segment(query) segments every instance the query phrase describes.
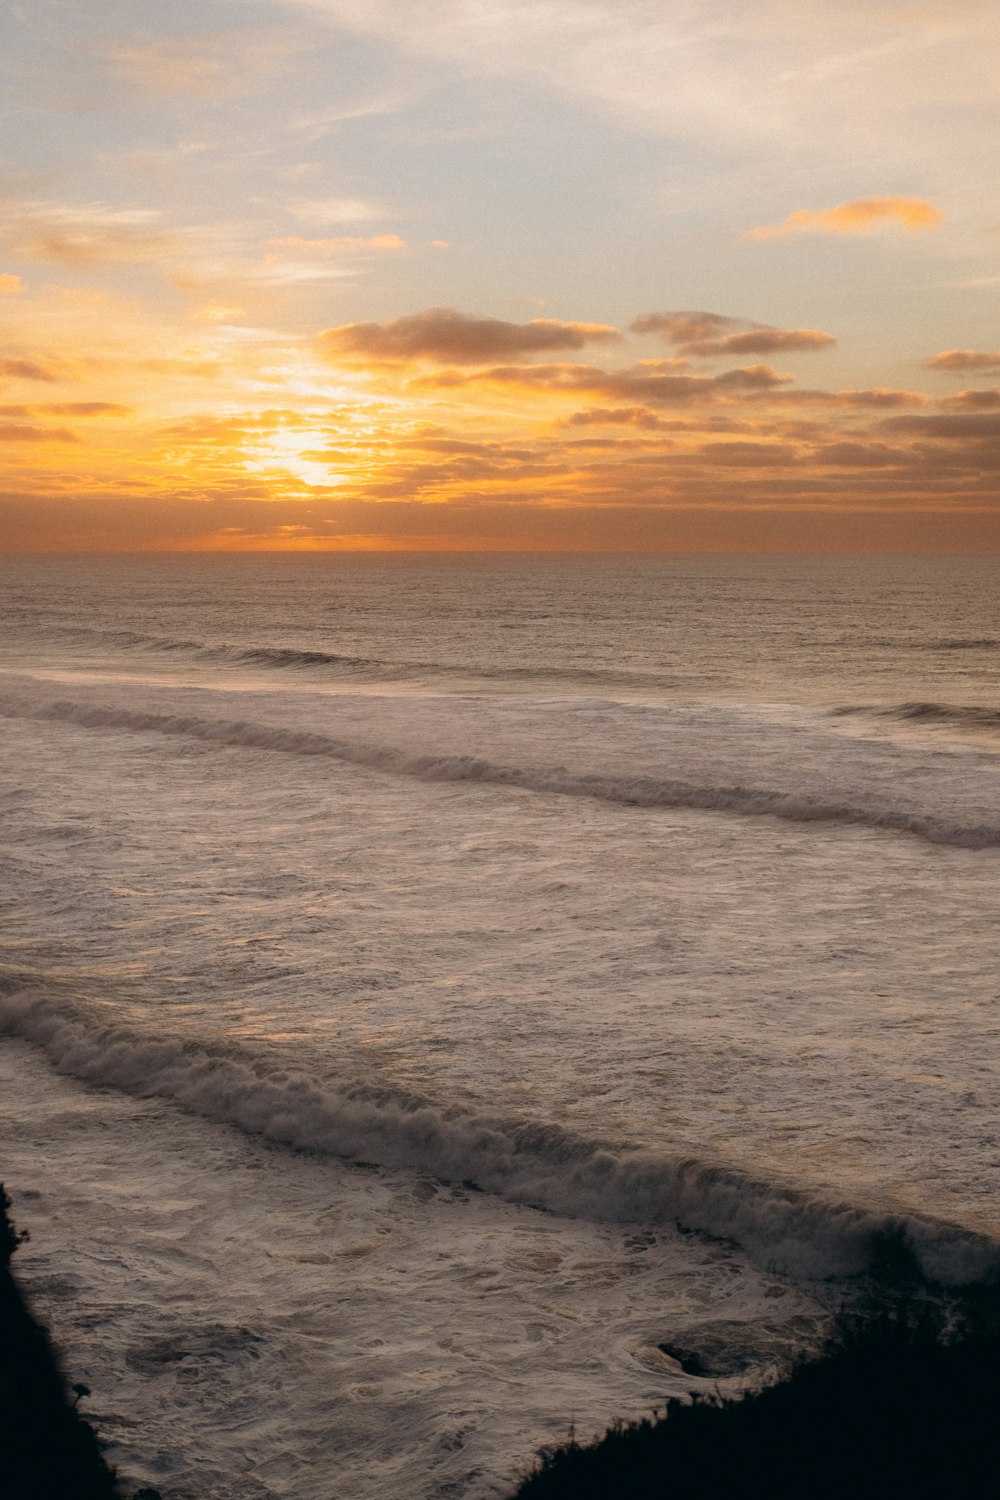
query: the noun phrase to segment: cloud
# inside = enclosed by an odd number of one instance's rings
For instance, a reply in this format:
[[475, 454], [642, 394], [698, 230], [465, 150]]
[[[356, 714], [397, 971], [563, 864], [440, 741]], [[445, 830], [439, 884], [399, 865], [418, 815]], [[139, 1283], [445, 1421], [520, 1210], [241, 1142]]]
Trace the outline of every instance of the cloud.
[[896, 449], [880, 443], [866, 443], [850, 441], [842, 441], [817, 447], [810, 456], [816, 463], [838, 467], [855, 467], [868, 468], [897, 466], [908, 461], [910, 455], [904, 450]]
[[480, 458], [519, 463], [538, 460], [538, 453], [524, 447], [515, 447], [503, 442], [488, 442], [454, 437], [445, 429], [435, 426], [428, 426], [414, 433], [402, 436], [399, 442], [400, 448], [440, 454], [446, 457]]
[[14, 358], [0, 358], [0, 375], [8, 378], [51, 383], [56, 383], [60, 377], [51, 366], [32, 359]]
[[775, 393], [774, 399], [784, 404], [820, 405], [848, 409], [866, 409], [879, 410], [926, 405], [927, 398], [922, 392], [880, 388], [831, 391], [815, 389], [802, 389]]
[[331, 255], [356, 253], [368, 250], [393, 251], [406, 249], [406, 241], [395, 233], [366, 237], [345, 236], [329, 238], [308, 238], [300, 236], [272, 237], [265, 242], [267, 247], [273, 250], [293, 253]]
[[138, 367], [150, 373], [166, 376], [190, 377], [213, 380], [220, 376], [222, 367], [218, 360], [193, 358], [176, 356], [142, 360], [138, 362]]
[[741, 367], [713, 377], [660, 372], [656, 367], [659, 362], [646, 362], [630, 369], [610, 371], [591, 366], [572, 363], [498, 366], [469, 373], [452, 369], [424, 376], [412, 382], [413, 387], [429, 389], [455, 389], [480, 383], [572, 394], [588, 393], [632, 404], [676, 405], [701, 400], [712, 401], [720, 395], [748, 396], [772, 393], [792, 378], [765, 365]]
[[25, 287], [21, 277], [17, 275], [8, 273], [0, 273], [0, 295], [16, 295], [24, 291]]
[[70, 430], [65, 428], [41, 428], [30, 425], [11, 423], [0, 423], [0, 442], [44, 443], [49, 442], [80, 443], [80, 438]]
[[22, 419], [37, 416], [49, 416], [54, 415], [84, 417], [111, 416], [123, 416], [130, 415], [134, 409], [129, 406], [103, 401], [82, 401], [80, 402], [56, 402], [27, 405], [0, 405], [0, 418], [11, 418]]
[[657, 334], [666, 341], [679, 346], [681, 355], [706, 358], [793, 352], [809, 352], [834, 346], [837, 341], [832, 335], [813, 329], [783, 329], [738, 318], [700, 311], [651, 312], [636, 318], [630, 325], [630, 331], [640, 334]]
[[991, 443], [1000, 440], [1000, 415], [995, 415], [973, 413], [965, 414], [959, 412], [954, 415], [934, 415], [906, 416], [887, 419], [883, 425], [888, 430], [927, 438], [966, 443], [972, 441]]
[[316, 142], [335, 132], [345, 123], [397, 114], [403, 111], [408, 101], [407, 94], [398, 91], [385, 93], [354, 102], [338, 101], [301, 115], [290, 122], [290, 128], [304, 136], [309, 142]]
[[784, 330], [762, 326], [742, 332], [730, 334], [719, 340], [683, 345], [684, 354], [705, 357], [801, 352], [810, 352], [834, 346], [837, 340], [831, 335], [817, 330], [805, 329]]
[[695, 342], [715, 337], [724, 331], [739, 325], [744, 320], [702, 311], [667, 311], [644, 314], [635, 318], [629, 326], [631, 331], [640, 334], [657, 333], [668, 342], [676, 344]]
[[759, 226], [746, 231], [739, 237], [745, 241], [761, 241], [785, 238], [802, 234], [843, 235], [864, 233], [887, 221], [894, 221], [910, 232], [938, 227], [944, 218], [939, 210], [925, 199], [903, 196], [875, 196], [857, 199], [823, 210], [797, 209], [776, 226]]
[[714, 377], [710, 384], [719, 389], [737, 389], [749, 391], [769, 391], [789, 381], [792, 377], [775, 371], [771, 366], [758, 364], [735, 369]]
[[146, 263], [160, 259], [172, 244], [172, 238], [158, 227], [159, 212], [141, 209], [113, 209], [102, 203], [73, 205], [44, 201], [22, 201], [7, 199], [0, 201], [0, 238], [14, 254], [33, 260], [51, 260], [74, 268], [110, 264]]
[[406, 241], [396, 234], [388, 233], [368, 237], [346, 236], [313, 238], [296, 235], [271, 238], [264, 242], [268, 252], [263, 258], [262, 267], [231, 266], [227, 275], [217, 275], [217, 280], [232, 283], [237, 280], [266, 285], [291, 284], [347, 277], [356, 274], [356, 268], [364, 258], [387, 253], [398, 253], [407, 249]]
[[944, 409], [962, 411], [986, 411], [1000, 409], [1000, 390], [994, 388], [979, 391], [965, 390], [941, 400], [940, 404]]
[[948, 371], [971, 371], [978, 370], [989, 372], [1000, 370], [1000, 350], [991, 352], [953, 349], [944, 351], [924, 361], [925, 368]]
[[663, 430], [672, 428], [672, 423], [643, 407], [594, 408], [579, 411], [564, 419], [560, 425], [571, 427], [601, 426], [608, 425], [636, 427], [641, 430]]
[[767, 141], [772, 163], [785, 151], [800, 171], [805, 149], [841, 169], [846, 150], [925, 164], [929, 151], [946, 143], [948, 161], [981, 147], [983, 111], [995, 103], [996, 9], [977, 0], [878, 6], [811, 0], [763, 0], [743, 6], [727, 1], [666, 5], [646, 0], [384, 0], [282, 0], [299, 14], [303, 7], [331, 23], [422, 57], [444, 60], [465, 76], [512, 76], [570, 96], [622, 123], [678, 140], [709, 140], [745, 154]]
[[201, 98], [215, 101], [244, 94], [260, 88], [262, 80], [282, 68], [305, 43], [285, 30], [277, 34], [248, 30], [166, 35], [139, 35], [126, 42], [115, 43], [103, 53], [120, 79], [140, 93], [174, 97]]
[[306, 223], [329, 224], [376, 222], [388, 217], [386, 210], [374, 203], [352, 198], [302, 199], [292, 205], [292, 210], [297, 218]]
[[733, 441], [729, 442], [710, 442], [702, 444], [695, 452], [695, 456], [725, 467], [757, 468], [764, 467], [788, 466], [796, 462], [797, 452], [791, 445], [756, 442]]
[[491, 318], [474, 318], [450, 308], [432, 308], [420, 313], [401, 317], [386, 323], [355, 323], [327, 329], [319, 337], [322, 350], [329, 355], [359, 355], [375, 360], [405, 361], [422, 359], [463, 364], [480, 364], [496, 358], [520, 359], [535, 353], [581, 348], [592, 342], [606, 342], [620, 338], [617, 329], [604, 324], [570, 323], [538, 318], [522, 325]]

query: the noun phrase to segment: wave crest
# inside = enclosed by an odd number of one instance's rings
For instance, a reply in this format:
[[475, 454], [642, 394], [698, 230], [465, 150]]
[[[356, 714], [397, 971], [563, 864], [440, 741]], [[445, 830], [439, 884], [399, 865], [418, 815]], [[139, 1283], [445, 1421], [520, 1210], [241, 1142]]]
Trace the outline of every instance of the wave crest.
[[1000, 1277], [1000, 1244], [950, 1224], [912, 1214], [885, 1213], [829, 1201], [803, 1190], [756, 1181], [743, 1171], [693, 1158], [615, 1149], [574, 1136], [556, 1124], [483, 1118], [382, 1091], [332, 1086], [302, 1074], [269, 1071], [251, 1057], [178, 1038], [154, 1037], [90, 1018], [80, 1006], [60, 1004], [23, 988], [0, 994], [0, 1029], [41, 1047], [58, 1070], [92, 1083], [140, 1096], [166, 1098], [199, 1115], [290, 1148], [429, 1172], [441, 1179], [467, 1181], [517, 1203], [593, 1220], [671, 1224], [738, 1242], [759, 1264], [808, 1278], [853, 1277], [900, 1258], [936, 1285], [994, 1284]]
[[1000, 730], [1000, 709], [975, 705], [959, 705], [929, 701], [910, 701], [898, 704], [877, 706], [844, 705], [830, 711], [835, 717], [866, 716], [905, 722], [920, 722], [950, 725], [962, 728]]
[[432, 782], [468, 782], [562, 796], [588, 798], [622, 806], [646, 809], [682, 809], [756, 816], [766, 815], [800, 823], [833, 823], [915, 835], [931, 842], [969, 849], [1000, 847], [1000, 823], [962, 821], [903, 809], [828, 799], [806, 793], [740, 785], [700, 784], [666, 777], [574, 771], [561, 766], [502, 765], [469, 755], [418, 754], [397, 747], [344, 740], [313, 732], [284, 729], [251, 722], [158, 714], [61, 701], [40, 706], [9, 701], [0, 711], [12, 716], [71, 723], [80, 727], [185, 737], [230, 748], [249, 748], [302, 756], [325, 757], [380, 772]]
[[76, 641], [83, 637], [106, 642], [122, 650], [157, 655], [189, 655], [198, 661], [233, 666], [256, 666], [284, 672], [318, 670], [368, 681], [414, 681], [433, 677], [465, 681], [479, 679], [501, 683], [567, 681], [598, 686], [667, 687], [671, 680], [662, 673], [564, 664], [514, 665], [395, 660], [295, 647], [260, 645], [246, 647], [155, 635], [131, 630], [110, 630], [80, 626], [67, 631]]

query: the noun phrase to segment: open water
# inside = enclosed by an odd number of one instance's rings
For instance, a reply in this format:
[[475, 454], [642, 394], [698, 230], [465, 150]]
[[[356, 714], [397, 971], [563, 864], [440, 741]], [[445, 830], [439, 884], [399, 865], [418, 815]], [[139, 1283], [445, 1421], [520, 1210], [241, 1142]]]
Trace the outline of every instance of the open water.
[[669, 1395], [758, 1376], [818, 1340], [829, 1311], [891, 1271], [948, 1290], [997, 1280], [1000, 1261], [1000, 559], [208, 556], [0, 560], [0, 790], [4, 869], [0, 939], [0, 1140], [18, 1220], [33, 1233], [17, 1260], [124, 1475], [175, 1500], [418, 1500], [507, 1496], [538, 1446], [647, 1412]]

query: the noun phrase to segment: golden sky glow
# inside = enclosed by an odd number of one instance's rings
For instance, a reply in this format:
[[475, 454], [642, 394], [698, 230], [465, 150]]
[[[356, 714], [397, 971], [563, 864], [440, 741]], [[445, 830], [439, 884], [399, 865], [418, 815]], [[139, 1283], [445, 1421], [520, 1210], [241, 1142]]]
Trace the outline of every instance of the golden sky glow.
[[84, 9], [45, 0], [8, 9], [2, 42], [9, 166], [0, 183], [0, 548], [10, 550], [394, 548], [1000, 550], [999, 206], [990, 140], [997, 110], [1000, 16], [982, 5], [783, 3], [650, 7], [641, 0], [437, 0], [207, 1], [164, 8], [99, 0]]

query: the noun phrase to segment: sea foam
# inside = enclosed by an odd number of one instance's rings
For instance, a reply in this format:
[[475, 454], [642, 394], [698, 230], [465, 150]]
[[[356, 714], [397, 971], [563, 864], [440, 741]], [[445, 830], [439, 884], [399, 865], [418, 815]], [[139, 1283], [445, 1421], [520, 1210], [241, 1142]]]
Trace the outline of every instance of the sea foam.
[[989, 1238], [932, 1218], [829, 1201], [813, 1190], [759, 1181], [737, 1168], [684, 1155], [622, 1150], [576, 1136], [553, 1122], [488, 1118], [357, 1085], [333, 1085], [302, 1073], [275, 1070], [246, 1051], [147, 1033], [104, 1022], [78, 1003], [55, 1001], [14, 985], [0, 992], [0, 1029], [40, 1046], [57, 1069], [96, 1085], [173, 1101], [191, 1112], [293, 1149], [328, 1153], [348, 1160], [421, 1170], [447, 1181], [462, 1181], [515, 1202], [573, 1217], [679, 1227], [735, 1241], [761, 1266], [804, 1278], [845, 1277], [901, 1267], [945, 1287], [994, 1282], [1000, 1277], [1000, 1246]]

